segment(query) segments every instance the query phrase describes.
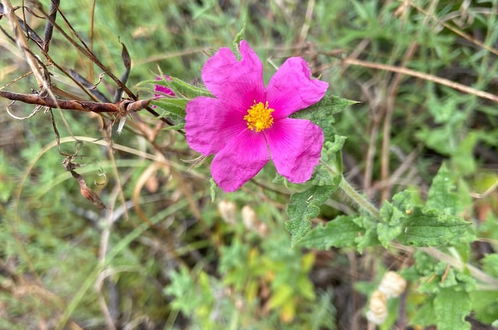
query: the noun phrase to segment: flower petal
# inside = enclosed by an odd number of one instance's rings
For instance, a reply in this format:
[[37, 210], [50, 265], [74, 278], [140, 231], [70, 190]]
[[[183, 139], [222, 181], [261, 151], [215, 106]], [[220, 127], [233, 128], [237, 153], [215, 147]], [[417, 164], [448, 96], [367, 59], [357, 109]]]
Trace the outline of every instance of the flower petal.
[[202, 78], [208, 90], [220, 99], [228, 101], [242, 111], [247, 110], [255, 101], [260, 102], [264, 101], [263, 67], [261, 62], [254, 51], [252, 50], [247, 42], [243, 40], [240, 43], [241, 60], [239, 61], [229, 48], [222, 48], [206, 62], [202, 70]]
[[[154, 94], [155, 98], [159, 98], [165, 95], [170, 96], [175, 96], [175, 95], [174, 91], [167, 87], [166, 86], [157, 84], [158, 85], [154, 85], [154, 92], [157, 92]], [[165, 80], [169, 80], [173, 79], [171, 77], [167, 75], [163, 75], [163, 77], [158, 76], [154, 79], [157, 81]]]
[[234, 110], [217, 99], [208, 97], [197, 97], [187, 103], [185, 121], [186, 138], [190, 147], [206, 156], [217, 152], [224, 148], [226, 142], [248, 127], [239, 112]]
[[301, 183], [310, 179], [315, 167], [319, 163], [324, 136], [320, 127], [308, 120], [284, 118], [276, 121], [273, 127], [267, 131], [268, 143], [270, 148], [271, 156], [278, 173], [285, 177], [290, 181], [296, 183]]
[[280, 67], [270, 80], [267, 89], [267, 99], [271, 108], [275, 110], [274, 116], [277, 118], [283, 118], [288, 116], [298, 110], [304, 109], [317, 102], [324, 96], [328, 87], [328, 83], [317, 79], [311, 79], [311, 73], [308, 65], [303, 58], [297, 57], [293, 57], [286, 60]]
[[227, 144], [214, 158], [211, 165], [211, 170], [212, 176], [215, 181], [224, 191], [229, 192], [237, 190], [246, 182], [257, 174], [265, 165], [269, 159], [269, 153], [266, 144], [265, 138], [263, 134], [255, 133], [249, 130], [245, 130], [230, 141]]

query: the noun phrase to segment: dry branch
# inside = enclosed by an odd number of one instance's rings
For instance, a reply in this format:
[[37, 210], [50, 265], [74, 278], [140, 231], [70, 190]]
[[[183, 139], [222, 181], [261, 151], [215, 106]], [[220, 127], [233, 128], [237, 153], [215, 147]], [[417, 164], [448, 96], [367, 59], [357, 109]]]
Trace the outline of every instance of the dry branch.
[[103, 113], [115, 113], [124, 114], [141, 110], [147, 107], [152, 99], [134, 101], [126, 99], [115, 103], [102, 103], [89, 101], [73, 100], [53, 99], [53, 98], [36, 94], [23, 94], [4, 91], [0, 91], [0, 96], [13, 101], [18, 101], [29, 104], [33, 104], [47, 107], [88, 112]]

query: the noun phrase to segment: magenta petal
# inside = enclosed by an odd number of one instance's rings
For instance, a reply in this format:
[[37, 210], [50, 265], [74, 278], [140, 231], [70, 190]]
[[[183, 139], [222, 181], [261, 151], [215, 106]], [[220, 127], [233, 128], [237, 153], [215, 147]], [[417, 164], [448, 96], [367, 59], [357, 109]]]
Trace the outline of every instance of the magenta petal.
[[276, 121], [273, 127], [267, 131], [267, 135], [272, 159], [274, 163], [278, 173], [285, 177], [290, 181], [296, 183], [301, 183], [310, 179], [314, 169], [319, 163], [324, 137], [323, 133], [320, 127], [308, 120], [284, 118]]
[[255, 133], [249, 130], [245, 130], [230, 141], [227, 144], [214, 158], [211, 165], [211, 170], [212, 176], [215, 181], [224, 191], [229, 192], [237, 190], [246, 182], [257, 174], [265, 165], [269, 159], [269, 154], [264, 135]]
[[259, 102], [264, 100], [263, 66], [256, 54], [250, 47], [246, 41], [241, 41], [240, 46], [241, 60], [239, 61], [229, 48], [222, 48], [206, 62], [202, 70], [202, 78], [208, 90], [214, 95], [222, 100], [226, 100], [242, 111], [248, 109], [255, 101]]
[[206, 97], [197, 97], [187, 103], [186, 109], [185, 126], [187, 142], [191, 148], [205, 155], [209, 155], [215, 153], [224, 148], [226, 141], [232, 138], [248, 127], [240, 115], [240, 113], [234, 110], [217, 99]]
[[324, 96], [328, 87], [328, 83], [317, 79], [311, 79], [311, 72], [308, 65], [305, 60], [299, 57], [293, 57], [286, 60], [280, 67], [270, 80], [267, 89], [267, 99], [270, 105], [275, 111], [274, 116], [277, 118], [283, 118], [288, 116], [298, 110], [304, 109], [317, 102]]
[[[157, 98], [159, 98], [165, 95], [170, 96], [175, 96], [175, 95], [174, 91], [167, 87], [162, 85], [154, 85], [154, 92], [157, 92], [153, 95]], [[171, 76], [165, 75], [163, 77], [158, 76], [154, 79], [157, 81], [163, 80], [172, 80]], [[160, 94], [155, 94], [158, 93]]]

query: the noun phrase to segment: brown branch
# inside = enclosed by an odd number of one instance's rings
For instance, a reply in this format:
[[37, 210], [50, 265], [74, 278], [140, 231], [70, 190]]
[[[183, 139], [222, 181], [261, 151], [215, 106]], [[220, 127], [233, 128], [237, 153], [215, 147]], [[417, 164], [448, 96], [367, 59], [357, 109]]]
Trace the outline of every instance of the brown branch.
[[134, 101], [126, 99], [116, 103], [104, 103], [76, 100], [67, 100], [59, 99], [55, 100], [50, 97], [41, 96], [37, 94], [22, 94], [5, 91], [0, 91], [0, 97], [15, 101], [18, 101], [29, 104], [33, 104], [47, 107], [88, 112], [103, 113], [105, 112], [110, 113], [118, 113], [123, 114], [129, 112], [134, 112], [146, 108], [152, 99]]
[[43, 45], [43, 51], [48, 52], [53, 33], [53, 25], [51, 21], [55, 21], [57, 13], [58, 8], [60, 3], [60, 0], [52, 0], [51, 2], [51, 6], [49, 14], [50, 18], [51, 19], [47, 21], [45, 28], [44, 38]]

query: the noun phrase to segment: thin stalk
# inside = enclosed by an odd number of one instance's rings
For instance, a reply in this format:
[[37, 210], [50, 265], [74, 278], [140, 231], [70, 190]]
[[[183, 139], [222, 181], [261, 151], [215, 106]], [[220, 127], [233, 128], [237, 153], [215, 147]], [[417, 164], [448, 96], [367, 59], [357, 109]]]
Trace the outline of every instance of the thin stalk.
[[339, 187], [342, 191], [362, 209], [366, 211], [371, 215], [379, 218], [380, 214], [377, 208], [363, 196], [356, 191], [346, 179], [342, 177], [340, 182]]

